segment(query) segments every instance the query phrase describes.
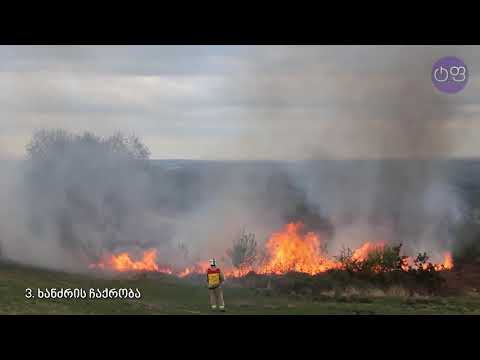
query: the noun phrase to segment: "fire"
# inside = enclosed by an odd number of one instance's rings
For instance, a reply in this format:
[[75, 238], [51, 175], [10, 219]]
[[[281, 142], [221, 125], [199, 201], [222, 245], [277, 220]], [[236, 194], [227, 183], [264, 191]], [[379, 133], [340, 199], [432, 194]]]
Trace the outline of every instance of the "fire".
[[245, 268], [238, 269], [232, 268], [234, 269], [228, 269], [225, 273], [225, 277], [228, 278], [238, 278], [242, 277], [246, 275], [250, 272], [255, 271], [253, 272], [261, 273], [261, 271], [257, 270], [256, 272], [253, 268], [249, 267], [243, 267]]
[[441, 264], [436, 264], [434, 265], [436, 270], [438, 271], [443, 270], [449, 270], [453, 268], [453, 258], [451, 253], [449, 252], [445, 252], [443, 256], [444, 256], [443, 263]]
[[[451, 252], [445, 252], [443, 255], [443, 262], [441, 263], [437, 263], [431, 264], [436, 271], [450, 270], [454, 267], [453, 258]], [[415, 268], [414, 264], [414, 260], [413, 257], [406, 257], [403, 265], [402, 268], [404, 271], [408, 271], [409, 267], [411, 267]], [[428, 267], [428, 263], [423, 266], [424, 267], [420, 266], [418, 267], [425, 269]]]
[[[322, 246], [321, 238], [315, 232], [305, 232], [303, 223], [298, 222], [286, 224], [281, 231], [273, 233], [265, 244], [265, 258], [256, 265], [244, 267], [240, 269], [224, 268], [225, 277], [242, 277], [252, 271], [261, 274], [283, 274], [289, 272], [301, 272], [313, 275], [334, 269], [341, 269], [342, 265], [337, 259], [328, 256]], [[198, 262], [179, 271], [173, 271], [171, 267], [162, 267], [157, 264], [157, 249], [149, 249], [144, 252], [141, 260], [133, 260], [130, 254], [126, 252], [111, 255], [97, 264], [92, 264], [90, 268], [123, 272], [135, 271], [152, 272], [158, 272], [176, 275], [180, 277], [184, 277], [194, 274], [205, 274], [209, 266], [208, 261]], [[374, 242], [365, 242], [352, 252], [352, 260], [365, 261], [369, 255], [376, 251], [382, 252], [386, 245], [386, 241], [378, 241]], [[447, 252], [443, 256], [443, 263], [433, 264], [434, 269], [438, 271], [453, 269], [453, 259], [451, 253]], [[404, 257], [403, 271], [408, 271], [410, 267], [415, 267], [413, 257]]]
[[185, 277], [192, 274], [205, 273], [209, 267], [210, 266], [208, 261], [204, 261], [202, 262], [197, 262], [194, 266], [190, 267], [186, 267], [183, 271], [179, 272], [178, 275], [180, 277]]
[[[266, 260], [260, 265], [255, 268], [242, 269], [230, 271], [228, 275], [236, 277], [245, 275], [250, 271], [266, 274], [283, 274], [290, 271], [301, 272], [307, 273], [313, 275], [333, 269], [338, 269], [342, 268], [342, 264], [338, 261], [331, 258], [326, 255], [322, 248], [321, 239], [317, 234], [310, 232], [303, 234], [303, 223], [291, 223], [286, 225], [282, 231], [272, 234], [265, 244], [266, 254], [267, 252]], [[386, 246], [386, 241], [377, 241], [373, 242], [367, 241], [352, 252], [352, 260], [360, 262], [365, 261], [369, 255], [375, 252], [382, 252]], [[453, 268], [453, 261], [451, 253], [448, 252], [444, 254], [443, 263], [437, 264], [432, 264], [435, 270], [440, 271], [445, 270], [449, 270]], [[405, 265], [401, 268], [406, 271], [409, 265], [413, 267], [413, 258], [409, 257], [405, 257]]]
[[453, 263], [453, 258], [451, 253], [450, 252], [446, 252], [444, 255], [444, 260], [443, 265], [445, 269], [452, 269], [454, 264]]
[[374, 252], [377, 251], [382, 251], [384, 248], [385, 244], [382, 240], [382, 242], [375, 243], [369, 242], [364, 243], [361, 247], [358, 248], [353, 252], [352, 259], [358, 261], [362, 261], [366, 260], [369, 254]]
[[157, 250], [155, 249], [149, 249], [143, 253], [143, 256], [141, 260], [135, 261], [130, 257], [129, 253], [125, 252], [116, 255], [112, 255], [105, 260], [95, 265], [91, 266], [92, 268], [97, 267], [103, 269], [109, 269], [120, 272], [137, 271], [161, 272], [170, 274], [172, 273], [171, 269], [167, 268], [161, 268], [156, 264]]
[[291, 223], [286, 225], [283, 231], [272, 234], [265, 246], [268, 254], [268, 259], [258, 272], [265, 273], [281, 274], [286, 272], [293, 271], [315, 274], [321, 272], [337, 267], [336, 263], [328, 259], [322, 252], [320, 239], [315, 233], [311, 232], [302, 235], [303, 224], [299, 223]]

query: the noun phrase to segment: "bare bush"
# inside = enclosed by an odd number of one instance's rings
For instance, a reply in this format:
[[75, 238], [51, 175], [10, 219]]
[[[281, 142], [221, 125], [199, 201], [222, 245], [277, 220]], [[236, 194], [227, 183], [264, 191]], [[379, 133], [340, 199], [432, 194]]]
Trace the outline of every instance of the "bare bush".
[[243, 269], [252, 266], [255, 262], [257, 258], [257, 243], [255, 240], [255, 234], [251, 233], [246, 233], [244, 229], [241, 235], [238, 240], [233, 242], [232, 248], [227, 250], [227, 254], [231, 261], [233, 266], [239, 269]]
[[343, 269], [349, 272], [356, 272], [361, 270], [362, 269], [362, 265], [360, 261], [359, 261], [353, 257], [353, 251], [349, 248], [342, 247], [342, 248], [339, 255], [335, 257], [340, 263]]

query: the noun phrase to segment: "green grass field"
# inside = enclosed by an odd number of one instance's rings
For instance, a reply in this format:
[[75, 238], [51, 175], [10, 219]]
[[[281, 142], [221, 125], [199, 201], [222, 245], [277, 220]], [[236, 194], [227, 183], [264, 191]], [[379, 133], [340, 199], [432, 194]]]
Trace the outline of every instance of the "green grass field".
[[[346, 299], [305, 299], [294, 297], [259, 294], [253, 289], [225, 287], [224, 294], [227, 307], [227, 313], [212, 312], [208, 306], [208, 294], [204, 287], [192, 284], [187, 281], [167, 276], [156, 279], [127, 280], [103, 279], [4, 264], [0, 268], [0, 314], [162, 314], [208, 315], [213, 314], [223, 315], [238, 314], [353, 314], [480, 314], [480, 296], [416, 298], [389, 297]], [[91, 288], [138, 288], [142, 294], [142, 298], [133, 300], [119, 299], [112, 300], [88, 299], [26, 299], [26, 288], [36, 289], [55, 288], [82, 288], [87, 290]]]

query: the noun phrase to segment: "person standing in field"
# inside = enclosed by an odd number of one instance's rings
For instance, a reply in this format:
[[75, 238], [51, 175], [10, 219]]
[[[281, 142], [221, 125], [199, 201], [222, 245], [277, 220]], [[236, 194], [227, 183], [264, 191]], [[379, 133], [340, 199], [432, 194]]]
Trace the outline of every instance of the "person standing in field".
[[224, 277], [222, 272], [216, 265], [216, 259], [214, 258], [210, 260], [210, 267], [207, 271], [207, 280], [209, 292], [210, 301], [211, 309], [216, 311], [217, 305], [221, 312], [225, 311], [225, 306], [223, 296], [223, 291], [221, 285], [224, 281]]

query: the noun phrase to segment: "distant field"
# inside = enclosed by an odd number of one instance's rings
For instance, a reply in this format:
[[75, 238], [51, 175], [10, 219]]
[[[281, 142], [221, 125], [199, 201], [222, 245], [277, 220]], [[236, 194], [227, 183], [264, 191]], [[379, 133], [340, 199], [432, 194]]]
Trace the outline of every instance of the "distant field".
[[[184, 314], [188, 315], [195, 314], [203, 315], [216, 314], [209, 309], [208, 304], [207, 290], [201, 286], [191, 284], [187, 281], [166, 276], [155, 279], [129, 280], [108, 280], [3, 264], [0, 268], [0, 314]], [[312, 300], [299, 298], [270, 296], [259, 294], [254, 289], [238, 288], [225, 288], [224, 292], [227, 306], [227, 314], [347, 314], [480, 314], [480, 296], [413, 298], [392, 297]], [[71, 299], [67, 300], [25, 299], [25, 288], [85, 288], [138, 288], [142, 294], [142, 298], [138, 300], [81, 300]]]

